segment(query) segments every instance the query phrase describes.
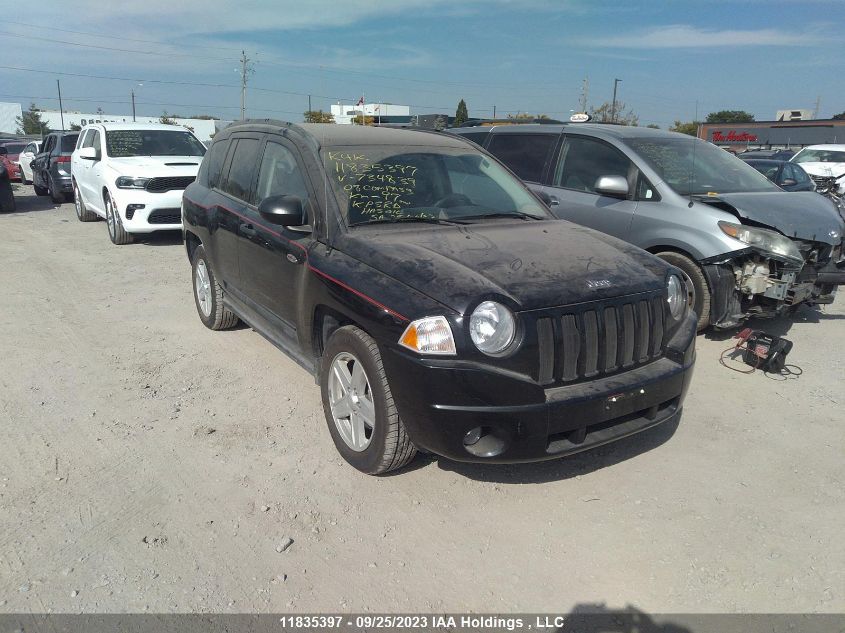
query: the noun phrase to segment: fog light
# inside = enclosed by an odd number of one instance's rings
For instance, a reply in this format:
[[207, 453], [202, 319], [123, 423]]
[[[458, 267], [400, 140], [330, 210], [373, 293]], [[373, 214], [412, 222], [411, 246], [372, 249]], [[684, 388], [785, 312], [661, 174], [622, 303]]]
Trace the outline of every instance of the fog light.
[[476, 457], [496, 457], [505, 451], [509, 443], [500, 435], [503, 435], [487, 425], [473, 428], [465, 434], [463, 441], [465, 450]]
[[131, 204], [127, 205], [126, 212], [126, 220], [132, 220], [134, 215], [135, 211], [139, 209], [142, 209], [146, 206], [143, 204]]

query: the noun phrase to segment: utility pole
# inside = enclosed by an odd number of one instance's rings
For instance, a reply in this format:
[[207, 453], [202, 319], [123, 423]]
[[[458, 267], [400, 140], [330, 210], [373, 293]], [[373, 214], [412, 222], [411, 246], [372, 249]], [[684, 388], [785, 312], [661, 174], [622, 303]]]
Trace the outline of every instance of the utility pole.
[[133, 122], [137, 121], [136, 120], [135, 96], [134, 90], [133, 88], [131, 91], [132, 110]]
[[587, 107], [589, 87], [589, 78], [585, 77], [582, 82], [582, 86], [580, 102], [580, 112], [585, 113], [587, 112]]
[[309, 116], [312, 111], [311, 96], [309, 93], [308, 98], [308, 108]]
[[612, 102], [611, 117], [611, 122], [615, 122], [616, 116], [617, 92], [617, 84], [623, 80], [616, 78], [618, 79], [614, 79], [613, 98]]
[[493, 108], [493, 119], [497, 118], [496, 117], [496, 106], [494, 103]]
[[58, 96], [60, 108], [60, 114], [62, 130], [64, 131], [65, 127], [64, 124], [62, 99], [61, 95], [60, 80], [57, 79]]
[[248, 75], [254, 71], [250, 60], [242, 49], [241, 66], [241, 120], [245, 119], [246, 88], [248, 80]]

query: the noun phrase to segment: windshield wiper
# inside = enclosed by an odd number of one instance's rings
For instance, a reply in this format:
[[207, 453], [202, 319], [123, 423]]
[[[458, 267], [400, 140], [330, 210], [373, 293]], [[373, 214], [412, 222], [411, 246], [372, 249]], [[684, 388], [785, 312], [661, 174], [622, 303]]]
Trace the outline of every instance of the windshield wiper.
[[511, 212], [496, 212], [485, 214], [466, 216], [464, 218], [468, 219], [504, 218], [513, 217], [525, 220], [542, 220], [546, 218], [516, 211]]
[[384, 224], [395, 223], [412, 222], [446, 225], [463, 225], [468, 223], [463, 221], [439, 218], [433, 218], [413, 216], [403, 216], [405, 217], [386, 218], [382, 218], [349, 224], [352, 226], [359, 226], [375, 224]]

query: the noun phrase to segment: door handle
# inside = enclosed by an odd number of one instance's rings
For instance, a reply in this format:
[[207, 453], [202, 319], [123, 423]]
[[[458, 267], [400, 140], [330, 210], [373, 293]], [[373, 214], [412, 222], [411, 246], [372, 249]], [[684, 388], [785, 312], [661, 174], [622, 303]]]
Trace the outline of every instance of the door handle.
[[247, 224], [242, 224], [240, 228], [242, 234], [246, 236], [251, 238], [256, 236], [257, 232], [255, 228], [251, 225]]
[[555, 196], [550, 196], [550, 205], [553, 206], [558, 206], [560, 202], [558, 198]]

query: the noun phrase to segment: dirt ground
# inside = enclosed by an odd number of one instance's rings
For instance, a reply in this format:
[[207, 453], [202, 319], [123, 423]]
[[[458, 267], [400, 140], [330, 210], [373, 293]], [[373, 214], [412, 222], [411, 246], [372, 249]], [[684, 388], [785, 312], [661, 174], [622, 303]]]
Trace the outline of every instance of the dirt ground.
[[110, 245], [104, 223], [79, 224], [70, 203], [56, 207], [27, 188], [19, 198], [19, 211], [0, 218], [0, 612], [154, 612], [567, 611], [578, 605], [631, 606], [647, 612], [842, 612], [845, 608], [845, 411], [845, 298], [823, 310], [803, 308], [794, 319], [755, 323], [795, 341], [790, 360], [804, 369], [801, 378], [780, 381], [762, 374], [740, 375], [716, 362], [730, 335], [699, 337], [696, 374], [681, 423], [567, 459], [530, 465], [483, 466], [420, 458], [399, 475], [377, 478], [361, 475], [341, 461], [330, 440], [314, 380], [250, 328], [211, 333], [198, 320], [191, 294], [190, 271], [179, 236], [156, 236], [122, 248]]

